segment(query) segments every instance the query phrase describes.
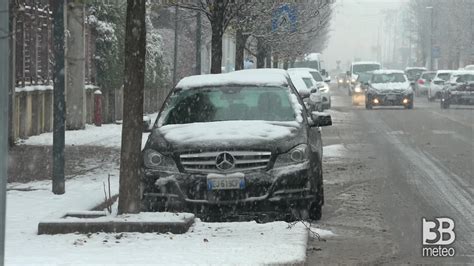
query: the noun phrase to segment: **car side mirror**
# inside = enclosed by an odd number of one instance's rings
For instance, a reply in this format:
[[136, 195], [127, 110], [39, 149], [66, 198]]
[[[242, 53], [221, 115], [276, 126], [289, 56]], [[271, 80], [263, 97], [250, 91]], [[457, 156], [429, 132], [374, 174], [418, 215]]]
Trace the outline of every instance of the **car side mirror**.
[[310, 124], [311, 127], [320, 127], [331, 126], [332, 124], [332, 120], [331, 115], [321, 112], [312, 112], [311, 114], [311, 118], [312, 122]]
[[331, 78], [329, 77], [328, 77], [324, 79], [324, 82], [329, 83], [331, 82]]
[[311, 92], [309, 91], [311, 90], [303, 90], [298, 92], [300, 96], [302, 99], [309, 98]]
[[148, 116], [144, 115], [143, 118], [143, 132], [150, 132], [152, 131], [152, 127], [151, 118]]

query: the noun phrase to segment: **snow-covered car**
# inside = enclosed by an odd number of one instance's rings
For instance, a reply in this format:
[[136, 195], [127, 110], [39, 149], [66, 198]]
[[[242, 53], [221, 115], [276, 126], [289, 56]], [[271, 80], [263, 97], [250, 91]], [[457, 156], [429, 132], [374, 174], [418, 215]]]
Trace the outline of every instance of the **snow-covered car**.
[[474, 71], [474, 65], [466, 65], [464, 68], [464, 70], [473, 71]]
[[442, 109], [446, 109], [450, 107], [450, 105], [457, 104], [470, 105], [474, 104], [474, 71], [466, 71], [460, 74], [456, 73], [456, 79], [453, 84], [444, 88], [441, 94], [440, 105]]
[[357, 76], [356, 82], [351, 88], [352, 101], [353, 105], [357, 105], [361, 102], [364, 103], [365, 93], [368, 88], [368, 85], [370, 80], [372, 76], [372, 72], [361, 72], [363, 73], [359, 73], [358, 78]]
[[440, 99], [442, 90], [446, 82], [449, 81], [454, 70], [438, 70], [435, 76], [431, 82], [428, 91], [427, 97], [429, 101], [433, 101], [437, 99]]
[[322, 85], [317, 83], [309, 72], [303, 71], [304, 72], [298, 71], [289, 71], [289, 76], [294, 86], [298, 92], [302, 97], [306, 107], [312, 111], [323, 111], [322, 96], [320, 90], [322, 87]]
[[290, 74], [294, 72], [302, 73], [309, 72], [315, 81], [320, 93], [321, 93], [321, 97], [323, 108], [324, 109], [330, 109], [331, 107], [331, 96], [329, 84], [330, 80], [329, 78], [325, 80], [319, 71], [315, 69], [309, 68], [291, 68], [287, 70]]
[[200, 218], [207, 219], [215, 213], [222, 219], [236, 215], [272, 213], [289, 217], [295, 212], [313, 219], [319, 219], [324, 201], [322, 167], [322, 144], [320, 127], [332, 125], [330, 114], [315, 112], [309, 114], [285, 70], [273, 69], [240, 70], [224, 74], [192, 76], [182, 79], [168, 96], [143, 150], [142, 209], [148, 211], [166, 211], [183, 210], [196, 213]]
[[424, 72], [423, 72], [417, 81], [415, 85], [415, 93], [417, 96], [426, 95], [428, 94], [429, 87], [432, 80], [436, 75], [436, 72], [434, 71], [426, 71]]
[[415, 86], [415, 83], [419, 78], [423, 72], [424, 72], [428, 70], [424, 67], [409, 67], [405, 68], [405, 74], [407, 77], [412, 86]]
[[394, 106], [398, 105], [403, 106], [408, 109], [413, 109], [413, 90], [403, 71], [399, 70], [375, 70], [372, 74], [366, 94], [366, 109], [371, 109], [375, 106]]

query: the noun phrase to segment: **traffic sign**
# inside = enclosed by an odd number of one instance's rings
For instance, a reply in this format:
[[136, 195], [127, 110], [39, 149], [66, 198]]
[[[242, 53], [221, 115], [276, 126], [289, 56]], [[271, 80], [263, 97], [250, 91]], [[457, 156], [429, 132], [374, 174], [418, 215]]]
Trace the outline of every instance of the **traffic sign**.
[[439, 46], [434, 46], [432, 49], [432, 57], [435, 58], [440, 58], [441, 56], [441, 51]]
[[295, 8], [288, 4], [283, 4], [276, 9], [274, 10], [272, 18], [272, 31], [282, 30], [283, 31], [295, 32], [297, 27], [296, 28], [297, 16], [297, 12]]

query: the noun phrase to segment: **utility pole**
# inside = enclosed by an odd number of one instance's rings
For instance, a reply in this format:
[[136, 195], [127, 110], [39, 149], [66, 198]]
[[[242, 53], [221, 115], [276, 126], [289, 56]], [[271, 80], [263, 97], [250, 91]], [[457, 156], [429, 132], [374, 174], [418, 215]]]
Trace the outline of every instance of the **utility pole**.
[[430, 70], [434, 70], [433, 65], [434, 60], [433, 59], [433, 23], [433, 11], [434, 7], [433, 6], [429, 6], [425, 8], [430, 10], [430, 54]]
[[53, 76], [53, 93], [54, 99], [53, 122], [53, 172], [52, 189], [54, 194], [65, 194], [65, 179], [64, 168], [65, 162], [64, 158], [65, 136], [65, 114], [66, 110], [65, 101], [65, 65], [64, 58], [65, 54], [64, 47], [64, 4], [65, 0], [58, 0], [56, 1], [51, 1], [53, 13], [53, 50], [55, 61], [54, 59]]
[[196, 75], [200, 75], [201, 73], [201, 37], [202, 33], [201, 12], [199, 11], [197, 11], [196, 18], [196, 24], [197, 22], [196, 29], [196, 56], [195, 54], [196, 60], [196, 64], [195, 73]]
[[5, 252], [5, 235], [6, 213], [6, 194], [7, 172], [8, 144], [8, 101], [9, 103], [8, 91], [10, 76], [9, 66], [10, 62], [9, 57], [9, 33], [10, 35], [9, 26], [9, 1], [0, 1], [0, 9], [3, 13], [0, 17], [0, 92], [0, 266], [4, 266]]
[[177, 4], [175, 7], [174, 27], [174, 46], [173, 65], [173, 87], [176, 85], [177, 81], [177, 64], [178, 44], [178, 16], [179, 8]]

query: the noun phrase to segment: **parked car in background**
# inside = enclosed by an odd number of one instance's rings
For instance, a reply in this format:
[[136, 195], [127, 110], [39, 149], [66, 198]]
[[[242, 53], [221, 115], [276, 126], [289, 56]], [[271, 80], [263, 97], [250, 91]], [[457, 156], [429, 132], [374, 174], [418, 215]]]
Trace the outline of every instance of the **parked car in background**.
[[446, 86], [443, 90], [441, 95], [440, 105], [442, 109], [446, 109], [455, 104], [470, 105], [474, 104], [474, 71], [464, 71], [466, 72], [457, 74], [454, 81], [450, 86]]
[[431, 82], [434, 78], [436, 75], [436, 71], [427, 71], [423, 72], [415, 84], [415, 94], [416, 96], [427, 95]]
[[466, 65], [464, 68], [464, 70], [469, 70], [470, 71], [474, 70], [474, 65]]
[[294, 209], [314, 220], [320, 219], [324, 202], [322, 160], [322, 143], [320, 127], [332, 125], [330, 115], [316, 112], [309, 113], [285, 70], [258, 69], [254, 70], [244, 70], [223, 74], [193, 76], [182, 79], [172, 91], [166, 100], [143, 150], [143, 162], [144, 174], [141, 187], [142, 209], [146, 211], [190, 211], [205, 219], [214, 213], [219, 220], [241, 214], [266, 212], [291, 216]]
[[415, 84], [421, 75], [421, 74], [427, 70], [425, 67], [409, 67], [405, 68], [405, 74], [410, 83], [413, 88], [414, 90], [415, 88]]
[[365, 92], [367, 91], [369, 84], [369, 82], [372, 76], [372, 72], [363, 72], [358, 75], [356, 82], [351, 88], [352, 101], [353, 105], [357, 105], [365, 102]]
[[427, 97], [429, 101], [435, 101], [436, 99], [440, 99], [441, 95], [441, 92], [446, 82], [449, 81], [454, 70], [438, 70], [435, 76], [431, 82], [428, 91]]
[[403, 106], [407, 109], [413, 109], [414, 103], [413, 91], [403, 71], [399, 70], [378, 70], [373, 72], [370, 80], [368, 89], [366, 92], [366, 109], [371, 109], [375, 106], [394, 106], [398, 105]]
[[315, 82], [321, 96], [321, 101], [323, 110], [324, 109], [330, 109], [331, 107], [331, 96], [330, 89], [329, 85], [330, 79], [326, 79], [326, 81], [324, 78], [318, 70], [310, 68], [291, 68], [287, 70], [290, 74], [290, 77], [293, 72], [304, 73], [309, 73], [312, 77]]

